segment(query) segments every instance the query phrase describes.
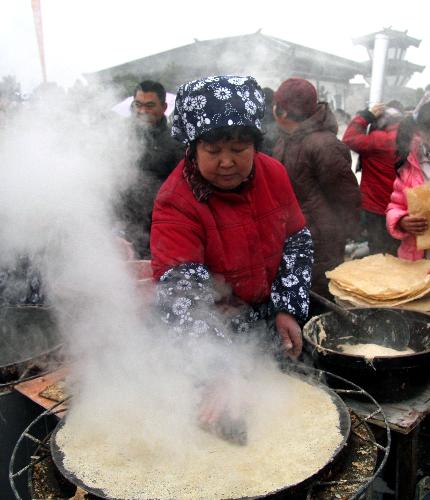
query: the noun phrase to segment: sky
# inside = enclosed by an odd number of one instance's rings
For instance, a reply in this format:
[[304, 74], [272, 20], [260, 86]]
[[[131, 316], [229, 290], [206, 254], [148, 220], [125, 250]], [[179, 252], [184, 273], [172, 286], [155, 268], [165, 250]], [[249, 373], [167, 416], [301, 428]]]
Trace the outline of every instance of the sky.
[[[395, 30], [406, 31], [411, 37], [423, 40], [419, 48], [409, 47], [406, 60], [421, 65], [429, 64], [423, 73], [416, 73], [407, 85], [413, 88], [424, 87], [430, 83], [430, 34], [428, 28], [428, 0], [410, 0], [406, 2], [394, 2], [390, 0], [364, 0], [360, 2], [348, 0], [323, 0], [292, 1], [266, 0], [262, 2], [235, 0], [192, 0], [153, 2], [146, 0], [40, 0], [44, 35], [45, 57], [48, 79], [66, 88], [72, 86], [77, 79], [85, 81], [81, 75], [191, 43], [196, 39], [202, 40], [253, 33], [260, 29], [262, 33], [357, 61], [368, 60], [366, 48], [352, 44], [352, 39], [390, 27]], [[0, 0], [0, 79], [6, 75], [15, 75], [24, 92], [29, 92], [42, 81], [42, 76], [30, 0]]]

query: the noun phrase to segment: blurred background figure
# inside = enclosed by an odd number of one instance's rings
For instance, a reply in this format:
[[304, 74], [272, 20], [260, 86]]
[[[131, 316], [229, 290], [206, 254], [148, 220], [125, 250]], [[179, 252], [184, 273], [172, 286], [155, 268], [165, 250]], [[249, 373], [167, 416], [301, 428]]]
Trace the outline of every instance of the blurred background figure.
[[351, 116], [345, 111], [343, 109], [337, 108], [334, 112], [335, 117], [337, 121], [338, 127], [338, 131], [337, 135], [340, 139], [342, 137], [348, 125], [351, 120]]
[[40, 306], [46, 304], [46, 296], [42, 281], [41, 274], [36, 265], [33, 264], [28, 256], [18, 256], [13, 265], [3, 266], [0, 269], [0, 306], [22, 306], [26, 305], [33, 306]]
[[261, 147], [261, 151], [271, 156], [273, 152], [273, 149], [279, 136], [279, 132], [278, 128], [273, 112], [274, 90], [268, 87], [264, 87], [263, 90], [265, 98], [265, 106], [266, 104], [265, 114], [262, 121], [263, 143]]
[[424, 216], [413, 216], [409, 214], [405, 190], [419, 186], [430, 180], [430, 102], [421, 102], [413, 114], [417, 117], [411, 116], [407, 117], [400, 123], [397, 138], [398, 155], [397, 168], [397, 176], [394, 183], [394, 189], [391, 195], [391, 199], [387, 209], [386, 221], [388, 230], [393, 237], [401, 241], [398, 251], [398, 257], [405, 259], [414, 260], [425, 258], [429, 258], [429, 251], [417, 250], [416, 237], [427, 230], [430, 222]]
[[367, 240], [370, 254], [382, 253], [397, 254], [398, 242], [390, 236], [386, 229], [385, 218], [385, 213], [391, 194], [395, 177], [396, 145], [396, 139], [398, 127], [403, 115], [403, 107], [399, 101], [392, 101], [386, 104], [377, 103], [370, 110], [366, 109], [357, 113], [348, 126], [343, 137], [343, 142], [355, 152], [359, 154], [359, 168], [361, 172], [361, 178], [360, 185], [362, 214], [361, 218], [364, 236]]
[[139, 150], [137, 164], [137, 178], [131, 187], [123, 194], [119, 211], [119, 218], [123, 221], [125, 238], [132, 243], [138, 257], [142, 259], [150, 258], [149, 239], [153, 203], [160, 187], [183, 156], [184, 150], [183, 146], [172, 138], [165, 114], [167, 108], [166, 97], [166, 91], [161, 83], [149, 80], [141, 82], [136, 88], [131, 106], [132, 113], [131, 120], [132, 131], [138, 144]]
[[275, 102], [274, 113], [281, 133], [274, 150], [274, 156], [284, 164], [292, 182], [294, 190], [304, 214], [314, 242], [315, 254], [312, 287], [318, 293], [329, 296], [328, 283], [325, 272], [335, 267], [344, 261], [345, 246], [347, 238], [355, 236], [359, 220], [360, 194], [357, 181], [351, 169], [351, 156], [347, 146], [336, 138], [337, 126], [336, 120], [327, 103], [318, 103], [316, 89], [309, 81], [299, 78], [290, 78], [282, 83], [275, 93]]

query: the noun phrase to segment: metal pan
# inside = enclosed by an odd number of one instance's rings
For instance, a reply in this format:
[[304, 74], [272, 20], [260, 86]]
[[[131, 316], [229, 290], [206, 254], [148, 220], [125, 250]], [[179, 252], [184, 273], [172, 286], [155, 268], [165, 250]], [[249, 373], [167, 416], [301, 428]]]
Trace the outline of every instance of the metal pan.
[[[308, 382], [318, 386], [329, 394], [339, 413], [340, 431], [343, 439], [325, 465], [309, 477], [295, 484], [284, 487], [264, 495], [258, 496], [252, 498], [279, 498], [302, 499], [306, 498], [307, 491], [310, 485], [322, 477], [329, 474], [330, 469], [334, 468], [347, 448], [351, 427], [350, 414], [344, 402], [332, 389], [310, 377], [304, 375], [292, 368], [292, 375], [300, 376]], [[57, 468], [64, 477], [73, 484], [94, 495], [102, 499], [119, 500], [108, 496], [101, 490], [87, 485], [78, 477], [75, 474], [68, 470], [64, 463], [64, 455], [57, 443], [56, 436], [58, 432], [64, 425], [64, 421], [60, 421], [52, 434], [50, 443], [52, 458]]]
[[[362, 356], [343, 353], [337, 346], [347, 340], [353, 343], [368, 343], [353, 326], [338, 315], [331, 312], [315, 316], [304, 326], [303, 333], [306, 351], [309, 351], [317, 368], [332, 372], [356, 383], [365, 389], [380, 402], [397, 401], [408, 397], [412, 397], [422, 389], [430, 380], [430, 371], [428, 367], [430, 363], [430, 316], [420, 312], [395, 309], [396, 315], [401, 314], [409, 326], [410, 337], [408, 346], [416, 352], [397, 356], [381, 356], [369, 360]], [[356, 315], [365, 316], [372, 313], [372, 308], [358, 309], [352, 309]], [[397, 347], [388, 343], [388, 347]]]

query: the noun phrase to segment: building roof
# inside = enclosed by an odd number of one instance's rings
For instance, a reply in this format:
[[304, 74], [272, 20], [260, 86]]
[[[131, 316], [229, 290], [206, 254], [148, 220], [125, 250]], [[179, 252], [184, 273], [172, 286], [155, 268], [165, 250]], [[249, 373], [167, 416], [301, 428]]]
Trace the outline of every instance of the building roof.
[[368, 49], [372, 49], [374, 44], [375, 36], [378, 34], [384, 34], [388, 36], [390, 40], [390, 47], [397, 47], [401, 48], [406, 49], [410, 46], [419, 47], [421, 40], [411, 37], [407, 34], [408, 30], [400, 31], [394, 30], [390, 28], [384, 28], [383, 30], [376, 32], [360, 37], [353, 39], [353, 43], [356, 45], [363, 45]]
[[357, 74], [361, 74], [366, 70], [361, 63], [263, 34], [259, 31], [252, 34], [209, 40], [197, 40], [193, 43], [95, 72], [84, 74], [90, 80], [97, 78], [104, 82], [129, 74], [141, 78], [161, 79], [159, 75], [163, 75], [162, 81], [170, 83], [165, 87], [171, 90], [186, 81], [214, 74], [249, 74], [257, 78], [260, 84], [264, 86], [277, 85], [289, 76], [299, 76], [310, 79], [346, 83]]

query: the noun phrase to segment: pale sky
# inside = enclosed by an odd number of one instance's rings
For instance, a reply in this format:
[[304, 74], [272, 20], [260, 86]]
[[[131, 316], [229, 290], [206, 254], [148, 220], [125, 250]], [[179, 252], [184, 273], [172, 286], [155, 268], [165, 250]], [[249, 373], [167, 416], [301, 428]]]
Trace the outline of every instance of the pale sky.
[[[409, 0], [403, 3], [390, 0], [329, 0], [325, 2], [321, 0], [267, 0], [252, 3], [240, 0], [165, 0], [161, 2], [145, 0], [41, 0], [46, 66], [49, 81], [54, 81], [66, 88], [72, 85], [83, 73], [95, 71], [193, 42], [195, 37], [200, 40], [247, 34], [262, 29], [262, 33], [358, 61], [368, 60], [365, 48], [353, 45], [352, 38], [378, 31], [386, 27], [401, 31], [408, 30], [409, 35], [422, 41], [419, 48], [410, 47], [406, 58], [413, 63], [427, 66], [423, 73], [416, 73], [409, 83], [410, 88], [423, 87], [430, 83], [430, 33], [428, 27], [428, 0]], [[0, 0], [0, 77], [14, 74], [26, 93], [41, 82], [42, 78], [30, 0]]]

